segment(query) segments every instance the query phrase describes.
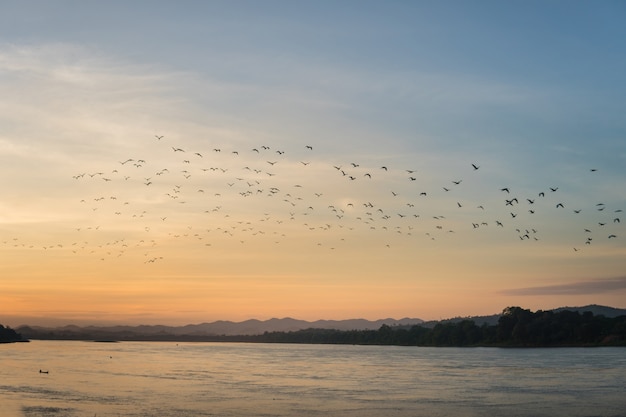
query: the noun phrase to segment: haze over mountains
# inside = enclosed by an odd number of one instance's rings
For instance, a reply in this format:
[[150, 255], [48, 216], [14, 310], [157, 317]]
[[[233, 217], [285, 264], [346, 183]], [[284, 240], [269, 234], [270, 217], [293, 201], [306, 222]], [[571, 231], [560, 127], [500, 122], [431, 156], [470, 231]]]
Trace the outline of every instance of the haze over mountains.
[[[133, 340], [133, 338], [166, 339], [169, 335], [173, 338], [182, 337], [257, 335], [266, 332], [288, 332], [311, 328], [322, 329], [349, 330], [378, 330], [382, 325], [395, 326], [406, 326], [421, 325], [425, 327], [432, 327], [441, 322], [453, 322], [467, 319], [472, 320], [479, 326], [484, 324], [493, 325], [499, 321], [500, 313], [487, 316], [459, 317], [438, 321], [432, 321], [426, 322], [418, 318], [405, 318], [397, 320], [389, 318], [372, 321], [363, 319], [339, 320], [326, 320], [308, 321], [289, 318], [275, 318], [263, 321], [252, 319], [240, 322], [220, 321], [182, 326], [147, 325], [133, 326], [89, 326], [81, 327], [73, 325], [58, 327], [21, 326], [15, 329], [25, 337], [35, 339], [39, 338], [102, 339]], [[590, 305], [581, 307], [563, 307], [551, 310], [555, 312], [566, 310], [582, 312], [589, 311], [596, 315], [603, 315], [607, 317], [614, 317], [626, 315], [626, 309], [595, 305]]]
[[306, 321], [289, 318], [263, 320], [251, 319], [240, 322], [226, 321], [219, 321], [181, 326], [148, 325], [130, 326], [87, 326], [83, 327], [72, 325], [54, 328], [34, 326], [20, 326], [18, 331], [28, 333], [28, 328], [39, 332], [50, 330], [69, 333], [75, 332], [77, 333], [90, 332], [102, 334], [107, 333], [114, 335], [125, 335], [134, 334], [147, 336], [169, 334], [174, 336], [189, 335], [193, 336], [210, 335], [251, 335], [274, 331], [287, 332], [310, 328], [346, 330], [374, 330], [385, 324], [390, 326], [413, 325], [423, 323], [423, 320], [416, 318], [405, 318], [397, 320], [389, 318], [372, 321], [363, 319]]

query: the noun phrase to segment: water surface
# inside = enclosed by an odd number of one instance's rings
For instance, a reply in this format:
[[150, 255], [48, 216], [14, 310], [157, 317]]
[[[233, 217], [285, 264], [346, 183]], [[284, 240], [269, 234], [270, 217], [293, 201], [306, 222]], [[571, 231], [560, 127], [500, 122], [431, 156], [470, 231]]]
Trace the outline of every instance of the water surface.
[[626, 348], [499, 349], [495, 348], [436, 348], [377, 346], [210, 343], [136, 342], [110, 343], [51, 341], [33, 341], [29, 343], [0, 345], [0, 415], [5, 416], [43, 417], [106, 416], [366, 416], [430, 417], [443, 416], [569, 417], [598, 416], [626, 416]]

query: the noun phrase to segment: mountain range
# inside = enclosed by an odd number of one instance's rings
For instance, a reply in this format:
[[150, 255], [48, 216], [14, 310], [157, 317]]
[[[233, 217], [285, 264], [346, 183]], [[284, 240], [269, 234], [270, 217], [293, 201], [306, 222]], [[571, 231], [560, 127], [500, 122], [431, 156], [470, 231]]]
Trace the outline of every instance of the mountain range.
[[26, 337], [34, 338], [33, 334], [54, 333], [70, 336], [74, 334], [90, 334], [102, 336], [109, 335], [113, 338], [137, 336], [162, 336], [166, 335], [179, 336], [219, 336], [252, 335], [261, 334], [265, 332], [284, 332], [295, 331], [309, 328], [347, 330], [376, 330], [383, 325], [394, 326], [409, 326], [423, 323], [423, 320], [416, 318], [405, 318], [397, 320], [390, 318], [372, 321], [363, 319], [306, 321], [289, 318], [262, 320], [252, 319], [240, 322], [226, 321], [219, 321], [181, 326], [148, 325], [130, 326], [86, 326], [82, 327], [71, 325], [55, 328], [35, 326], [21, 326], [16, 329]]
[[[87, 326], [81, 327], [73, 325], [58, 327], [20, 326], [16, 330], [26, 338], [35, 339], [43, 338], [120, 340], [151, 339], [159, 340], [174, 339], [182, 337], [197, 338], [215, 336], [228, 336], [257, 335], [266, 332], [288, 332], [311, 328], [322, 329], [349, 330], [377, 330], [383, 325], [409, 327], [415, 325], [420, 325], [426, 327], [433, 327], [438, 323], [457, 322], [463, 320], [472, 320], [479, 326], [485, 324], [492, 325], [497, 324], [500, 314], [485, 316], [457, 317], [439, 321], [425, 321], [418, 318], [405, 318], [397, 320], [389, 318], [372, 321], [363, 319], [306, 321], [289, 318], [274, 318], [264, 321], [253, 319], [240, 322], [222, 321], [181, 326], [148, 325], [130, 326]], [[581, 307], [561, 307], [550, 311], [558, 312], [564, 310], [576, 311], [580, 313], [589, 311], [596, 315], [603, 315], [607, 317], [614, 317], [626, 315], [626, 309], [595, 305], [588, 305]]]

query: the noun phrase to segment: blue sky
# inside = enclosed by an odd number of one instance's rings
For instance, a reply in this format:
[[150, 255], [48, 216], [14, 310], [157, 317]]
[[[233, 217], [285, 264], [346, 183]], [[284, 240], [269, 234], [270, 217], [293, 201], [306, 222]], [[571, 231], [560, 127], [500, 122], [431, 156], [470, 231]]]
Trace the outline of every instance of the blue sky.
[[[624, 297], [624, 215], [626, 209], [625, 28], [626, 6], [621, 2], [375, 2], [371, 1], [319, 2], [117, 2], [4, 2], [0, 25], [0, 170], [6, 198], [0, 205], [0, 254], [4, 259], [4, 316], [53, 316], [66, 320], [107, 318], [112, 321], [190, 322], [208, 319], [289, 316], [304, 318], [415, 316], [425, 318], [494, 312], [513, 304], [536, 309], [588, 303], [618, 304]], [[120, 304], [100, 302], [91, 309], [81, 301], [110, 290], [124, 295]], [[74, 289], [41, 311], [42, 292]], [[230, 229], [238, 247], [214, 232]], [[132, 172], [125, 159], [148, 161]], [[180, 188], [187, 197], [184, 206], [172, 200]], [[149, 278], [159, 282], [153, 294], [144, 287]], [[157, 272], [144, 262], [147, 257], [163, 265]], [[113, 261], [107, 247], [115, 247], [121, 260]], [[580, 291], [603, 287], [608, 281], [613, 291]], [[223, 304], [216, 303], [215, 286], [220, 288]], [[201, 215], [212, 212], [225, 217], [207, 219]], [[99, 230], [88, 238], [76, 231]], [[575, 288], [557, 295], [551, 288]], [[164, 306], [164, 296], [176, 300]], [[82, 245], [82, 252], [67, 249]]]

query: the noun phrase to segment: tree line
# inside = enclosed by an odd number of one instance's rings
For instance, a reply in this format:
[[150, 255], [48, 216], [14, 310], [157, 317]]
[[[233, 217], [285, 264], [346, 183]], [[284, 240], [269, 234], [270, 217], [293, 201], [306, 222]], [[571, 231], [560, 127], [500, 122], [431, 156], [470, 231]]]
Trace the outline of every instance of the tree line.
[[[50, 340], [156, 341], [207, 342], [293, 343], [318, 344], [398, 345], [407, 346], [462, 347], [483, 346], [506, 347], [553, 347], [576, 346], [626, 346], [626, 315], [610, 317], [586, 311], [582, 313], [568, 310], [556, 311], [532, 311], [519, 307], [506, 307], [495, 324], [485, 324], [478, 326], [473, 320], [465, 319], [437, 323], [433, 328], [420, 325], [406, 326], [396, 326], [382, 325], [378, 330], [342, 330], [311, 328], [297, 331], [277, 331], [254, 335], [175, 335], [166, 332], [148, 335], [129, 332], [95, 332], [89, 329], [74, 331], [60, 329], [39, 331], [26, 327], [19, 329], [26, 338]], [[13, 330], [0, 325], [0, 341], [20, 341], [22, 336]]]
[[4, 326], [0, 324], [0, 343], [7, 343], [23, 341], [21, 335], [16, 332], [16, 331], [9, 327], [4, 327]]
[[483, 346], [518, 347], [605, 346], [626, 346], [626, 316], [611, 318], [589, 312], [580, 313], [567, 310], [557, 312], [540, 310], [535, 312], [518, 307], [507, 307], [502, 313], [496, 325], [477, 325], [471, 320], [462, 320], [455, 322], [438, 323], [432, 328], [415, 325], [408, 327], [383, 325], [377, 330], [358, 330], [346, 331], [323, 329], [309, 329], [290, 332], [269, 332], [256, 336], [250, 336], [250, 341], [270, 343], [309, 343], [382, 345], [456, 347]]

